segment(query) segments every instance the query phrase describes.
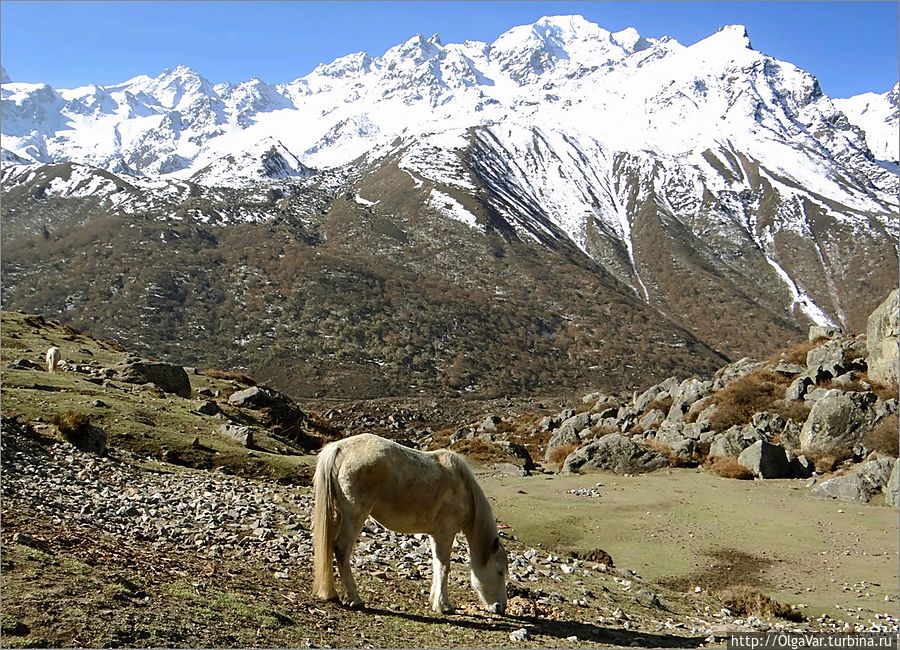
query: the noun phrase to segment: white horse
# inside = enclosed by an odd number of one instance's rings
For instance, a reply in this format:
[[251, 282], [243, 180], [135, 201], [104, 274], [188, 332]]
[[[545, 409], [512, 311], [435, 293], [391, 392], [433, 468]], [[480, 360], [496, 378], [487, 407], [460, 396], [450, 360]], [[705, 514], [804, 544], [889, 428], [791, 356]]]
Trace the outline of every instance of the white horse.
[[462, 457], [448, 450], [421, 452], [372, 434], [361, 434], [326, 445], [319, 454], [314, 479], [315, 502], [313, 519], [314, 533], [314, 595], [326, 600], [338, 599], [332, 562], [334, 556], [350, 607], [363, 607], [350, 567], [352, 549], [369, 514], [386, 527], [401, 533], [428, 533], [432, 539], [433, 575], [430, 602], [435, 612], [453, 611], [447, 590], [451, 550], [456, 533], [461, 530], [467, 538], [470, 552], [470, 579], [472, 586], [487, 609], [494, 613], [504, 614], [506, 603], [507, 554], [500, 541], [490, 505], [470, 469]]
[[47, 371], [51, 373], [55, 372], [55, 370], [61, 359], [61, 353], [60, 348], [54, 346], [48, 349], [45, 356], [47, 365]]

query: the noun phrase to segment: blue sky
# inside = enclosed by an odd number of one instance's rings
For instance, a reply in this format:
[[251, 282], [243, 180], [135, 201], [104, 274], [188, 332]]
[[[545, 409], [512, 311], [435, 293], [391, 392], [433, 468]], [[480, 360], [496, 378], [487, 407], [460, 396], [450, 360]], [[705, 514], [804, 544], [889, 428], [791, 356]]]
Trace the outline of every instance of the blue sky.
[[694, 43], [726, 24], [746, 24], [754, 49], [798, 65], [818, 77], [825, 93], [839, 98], [866, 91], [885, 92], [897, 81], [900, 10], [897, 2], [272, 2], [52, 2], [4, 0], [0, 3], [0, 61], [14, 81], [45, 82], [62, 89], [90, 83], [113, 84], [140, 74], [153, 75], [180, 64], [188, 65], [214, 82], [238, 82], [257, 76], [271, 83], [285, 82], [307, 74], [318, 64], [361, 49], [374, 56], [415, 34], [440, 34], [444, 43], [471, 40], [491, 41], [511, 26], [530, 23], [544, 15], [578, 13], [612, 31], [634, 26], [644, 37], [672, 36], [684, 44]]

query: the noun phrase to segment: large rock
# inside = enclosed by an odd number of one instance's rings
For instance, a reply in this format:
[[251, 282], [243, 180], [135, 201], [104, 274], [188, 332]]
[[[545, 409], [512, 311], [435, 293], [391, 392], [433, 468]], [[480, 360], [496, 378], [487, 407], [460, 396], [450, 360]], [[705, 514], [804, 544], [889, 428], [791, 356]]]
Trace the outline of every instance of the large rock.
[[673, 402], [667, 416], [668, 420], [674, 422], [680, 422], [693, 404], [711, 393], [712, 382], [699, 380], [694, 378], [683, 380], [674, 396]]
[[745, 357], [733, 363], [718, 370], [713, 377], [713, 390], [719, 390], [729, 383], [746, 375], [764, 364], [759, 361], [755, 361], [749, 358]]
[[544, 462], [554, 462], [553, 458], [559, 448], [573, 445], [577, 446], [582, 443], [582, 439], [579, 433], [570, 428], [557, 430], [546, 446]]
[[877, 398], [872, 393], [846, 392], [835, 389], [828, 391], [814, 403], [807, 420], [802, 427], [800, 437], [800, 447], [803, 453], [822, 451], [828, 452], [840, 448], [849, 448], [862, 441], [863, 437], [870, 431], [877, 417], [871, 408]]
[[842, 335], [842, 330], [839, 328], [831, 326], [824, 326], [814, 325], [809, 327], [808, 336], [808, 340], [812, 342], [821, 339], [833, 339], [838, 336]]
[[868, 318], [867, 324], [868, 376], [875, 381], [891, 384], [897, 384], [900, 379], [900, 367], [898, 367], [898, 340], [900, 336], [900, 290], [894, 289], [884, 302], [876, 308]]
[[742, 426], [735, 425], [716, 437], [711, 444], [708, 457], [723, 456], [728, 456], [737, 458], [747, 447], [764, 438], [756, 429], [751, 426]]
[[887, 484], [885, 488], [885, 501], [886, 505], [897, 508], [900, 503], [900, 461], [896, 461], [894, 465]]
[[807, 363], [807, 374], [812, 377], [823, 377], [827, 374], [831, 378], [837, 377], [847, 369], [846, 353], [844, 348], [839, 340], [835, 340], [818, 347], [814, 348], [807, 353], [806, 361]]
[[248, 388], [238, 391], [229, 396], [228, 400], [229, 404], [239, 407], [254, 409], [259, 409], [292, 403], [288, 397], [273, 389], [261, 386], [253, 386]]
[[216, 432], [248, 448], [252, 448], [254, 444], [254, 435], [251, 427], [228, 424], [224, 424], [217, 428]]
[[607, 469], [619, 474], [634, 474], [648, 472], [667, 466], [668, 462], [664, 457], [629, 438], [612, 432], [577, 449], [566, 458], [562, 468], [562, 472], [575, 472], [584, 468]]
[[784, 448], [780, 446], [771, 444], [763, 440], [759, 440], [742, 451], [738, 458], [738, 463], [750, 471], [757, 477], [766, 479], [785, 478], [791, 477], [793, 473], [790, 461]]
[[856, 503], [868, 503], [873, 496], [881, 492], [888, 484], [892, 474], [892, 468], [896, 464], [894, 459], [884, 458], [863, 463], [847, 474], [830, 479], [815, 486], [810, 493], [812, 497]]
[[182, 366], [161, 362], [133, 361], [116, 368], [117, 378], [122, 382], [138, 384], [152, 383], [165, 392], [175, 394], [185, 398], [191, 398], [191, 388], [188, 374]]

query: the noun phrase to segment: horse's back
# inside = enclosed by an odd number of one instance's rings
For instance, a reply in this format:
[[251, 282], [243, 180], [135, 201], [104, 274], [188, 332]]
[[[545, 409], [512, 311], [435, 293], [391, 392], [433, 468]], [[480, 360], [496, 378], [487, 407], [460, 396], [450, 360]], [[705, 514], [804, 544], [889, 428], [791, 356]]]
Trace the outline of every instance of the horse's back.
[[400, 532], [430, 532], [434, 526], [436, 517], [457, 517], [469, 508], [464, 484], [459, 475], [453, 453], [446, 450], [434, 452], [421, 452], [372, 434], [360, 434], [335, 443], [340, 448], [340, 467], [337, 473], [338, 482], [346, 498], [358, 506], [371, 511], [373, 516], [382, 524]]

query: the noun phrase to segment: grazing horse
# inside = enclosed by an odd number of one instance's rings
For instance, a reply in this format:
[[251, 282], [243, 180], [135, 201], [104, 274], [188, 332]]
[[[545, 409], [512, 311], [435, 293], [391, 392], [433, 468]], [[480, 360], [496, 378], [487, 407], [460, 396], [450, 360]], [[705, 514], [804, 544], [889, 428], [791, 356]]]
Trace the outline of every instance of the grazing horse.
[[352, 549], [369, 514], [385, 527], [401, 533], [426, 533], [430, 535], [433, 561], [433, 575], [430, 602], [435, 612], [453, 611], [447, 590], [452, 545], [457, 532], [462, 531], [467, 538], [470, 554], [470, 582], [486, 608], [493, 613], [504, 614], [507, 598], [506, 589], [507, 555], [500, 541], [490, 505], [472, 472], [462, 457], [448, 450], [421, 452], [372, 434], [361, 434], [326, 445], [319, 454], [314, 479], [314, 595], [326, 600], [338, 599], [332, 562], [334, 556], [350, 607], [363, 607], [350, 567]]
[[61, 353], [60, 348], [54, 346], [49, 348], [46, 353], [47, 371], [51, 373], [55, 372], [55, 370], [61, 359]]

